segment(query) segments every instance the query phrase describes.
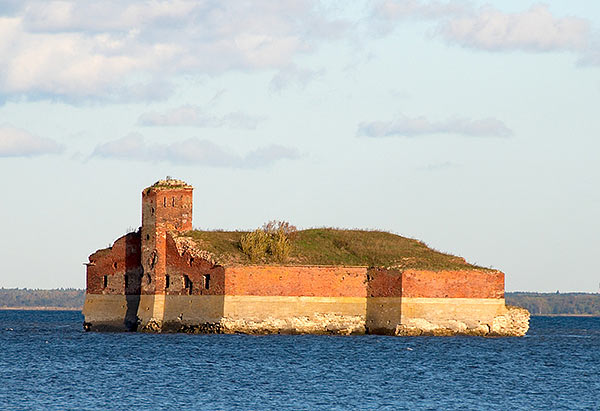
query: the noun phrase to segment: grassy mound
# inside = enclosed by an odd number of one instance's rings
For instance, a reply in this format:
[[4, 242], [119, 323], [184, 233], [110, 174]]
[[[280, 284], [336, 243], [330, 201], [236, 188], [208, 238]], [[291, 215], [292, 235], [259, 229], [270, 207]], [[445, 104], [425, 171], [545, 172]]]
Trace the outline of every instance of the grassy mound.
[[[286, 265], [333, 265], [390, 267], [438, 270], [482, 268], [469, 264], [462, 258], [432, 250], [420, 241], [385, 232], [375, 231], [328, 229], [321, 228], [298, 231], [291, 238], [292, 249]], [[247, 265], [251, 264], [247, 255], [243, 253], [240, 247], [240, 239], [247, 232], [237, 231], [190, 231], [182, 235], [192, 238], [200, 249], [211, 252], [222, 265]], [[276, 264], [267, 258], [258, 263]]]

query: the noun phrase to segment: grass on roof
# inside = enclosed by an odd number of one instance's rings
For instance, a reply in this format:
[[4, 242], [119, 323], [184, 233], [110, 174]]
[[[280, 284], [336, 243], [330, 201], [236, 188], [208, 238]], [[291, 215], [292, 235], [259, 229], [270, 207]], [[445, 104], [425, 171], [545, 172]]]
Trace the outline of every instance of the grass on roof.
[[[436, 251], [426, 246], [423, 242], [382, 231], [346, 230], [325, 228], [297, 231], [291, 239], [292, 249], [287, 265], [334, 265], [355, 266], [412, 268], [416, 269], [441, 270], [464, 269], [472, 268], [486, 269], [469, 264], [462, 258]], [[200, 249], [211, 252], [219, 263], [225, 265], [251, 265], [249, 259], [241, 250], [239, 245], [240, 238], [247, 232], [237, 231], [201, 231], [195, 230], [182, 234], [193, 239]], [[261, 263], [276, 264], [272, 261], [265, 260]]]

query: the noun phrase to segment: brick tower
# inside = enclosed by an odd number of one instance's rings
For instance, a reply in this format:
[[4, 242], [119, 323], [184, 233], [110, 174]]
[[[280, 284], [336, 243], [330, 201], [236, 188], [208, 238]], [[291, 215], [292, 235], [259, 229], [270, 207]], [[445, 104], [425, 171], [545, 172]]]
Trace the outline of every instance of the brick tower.
[[168, 177], [164, 180], [160, 180], [142, 191], [142, 218], [141, 241], [141, 261], [144, 272], [141, 283], [141, 296], [154, 296], [154, 298], [142, 297], [146, 301], [145, 306], [150, 318], [160, 322], [163, 318], [166, 283], [166, 237], [168, 232], [173, 231], [182, 232], [192, 230], [193, 187], [180, 180], [176, 180]]

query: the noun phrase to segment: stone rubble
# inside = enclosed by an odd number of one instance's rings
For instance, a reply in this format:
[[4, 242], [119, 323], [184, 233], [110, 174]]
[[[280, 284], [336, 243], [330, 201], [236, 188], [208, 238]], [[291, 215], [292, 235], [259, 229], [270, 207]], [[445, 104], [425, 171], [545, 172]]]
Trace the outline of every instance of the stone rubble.
[[186, 253], [195, 258], [199, 258], [205, 260], [209, 262], [214, 266], [218, 265], [218, 262], [214, 254], [206, 250], [202, 250], [197, 248], [197, 243], [190, 237], [178, 236], [173, 236], [179, 255], [182, 256]]
[[410, 319], [405, 323], [396, 325], [395, 335], [400, 336], [408, 336], [431, 335], [437, 336], [460, 335], [489, 336], [524, 336], [529, 327], [529, 321], [530, 315], [528, 311], [519, 307], [507, 307], [507, 312], [494, 318], [492, 324], [476, 323], [469, 324], [455, 320], [450, 320], [440, 323], [434, 323], [421, 318], [416, 318]]

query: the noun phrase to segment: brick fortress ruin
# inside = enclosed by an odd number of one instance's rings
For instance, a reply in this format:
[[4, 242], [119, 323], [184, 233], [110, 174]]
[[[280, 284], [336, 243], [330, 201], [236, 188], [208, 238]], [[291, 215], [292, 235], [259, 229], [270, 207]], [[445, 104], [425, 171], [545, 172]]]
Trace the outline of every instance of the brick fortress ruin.
[[142, 226], [137, 232], [129, 233], [115, 241], [113, 246], [90, 255], [87, 265], [87, 288], [84, 312], [86, 330], [177, 332], [377, 334], [406, 335], [524, 335], [528, 328], [529, 314], [526, 310], [504, 305], [504, 274], [496, 270], [469, 268], [453, 270], [434, 270], [357, 266], [279, 265], [221, 264], [182, 233], [192, 230], [193, 187], [181, 181], [168, 179], [160, 181], [142, 191]]

